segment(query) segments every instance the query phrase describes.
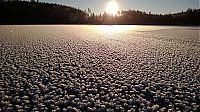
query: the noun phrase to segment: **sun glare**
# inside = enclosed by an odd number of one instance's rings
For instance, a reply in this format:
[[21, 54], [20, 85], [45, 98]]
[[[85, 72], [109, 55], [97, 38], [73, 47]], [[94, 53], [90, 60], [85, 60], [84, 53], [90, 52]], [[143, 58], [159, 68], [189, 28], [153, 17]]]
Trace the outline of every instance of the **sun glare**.
[[126, 25], [102, 25], [100, 26], [96, 26], [94, 27], [95, 31], [105, 34], [111, 34], [111, 35], [119, 33], [128, 32], [129, 30], [133, 30], [137, 27], [133, 25], [132, 26]]
[[106, 10], [106, 12], [114, 16], [117, 14], [118, 10], [118, 6], [115, 0], [110, 1], [107, 5]]

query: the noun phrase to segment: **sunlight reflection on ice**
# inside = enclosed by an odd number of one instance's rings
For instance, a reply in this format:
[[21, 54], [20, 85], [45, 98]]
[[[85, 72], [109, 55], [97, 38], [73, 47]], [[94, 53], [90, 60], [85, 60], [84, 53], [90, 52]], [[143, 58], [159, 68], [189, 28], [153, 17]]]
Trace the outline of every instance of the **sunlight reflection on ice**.
[[127, 31], [135, 29], [137, 27], [134, 25], [102, 25], [100, 26], [93, 26], [93, 28], [92, 29], [99, 33], [109, 34], [113, 34], [118, 33], [127, 32]]

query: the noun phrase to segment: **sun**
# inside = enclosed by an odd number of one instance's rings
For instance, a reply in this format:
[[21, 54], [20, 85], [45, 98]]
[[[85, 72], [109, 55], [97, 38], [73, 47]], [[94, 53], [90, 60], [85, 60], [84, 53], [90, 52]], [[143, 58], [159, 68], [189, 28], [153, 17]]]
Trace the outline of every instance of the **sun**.
[[118, 10], [118, 6], [115, 0], [110, 1], [107, 5], [106, 10], [107, 13], [112, 15], [115, 16], [117, 14]]

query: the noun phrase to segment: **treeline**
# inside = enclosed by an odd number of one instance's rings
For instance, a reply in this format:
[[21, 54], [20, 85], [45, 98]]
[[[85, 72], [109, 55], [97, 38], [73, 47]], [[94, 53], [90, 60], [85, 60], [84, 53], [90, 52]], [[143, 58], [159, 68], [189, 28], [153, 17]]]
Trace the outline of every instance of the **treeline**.
[[4, 2], [0, 2], [0, 24], [82, 24], [86, 22], [85, 20], [85, 16], [87, 15], [84, 11], [71, 7], [62, 5], [45, 3], [41, 3], [24, 1], [8, 1]]
[[108, 15], [104, 14], [102, 18], [104, 18], [101, 20], [105, 23], [111, 23], [116, 24], [114, 23], [121, 24], [147, 24], [166, 25], [200, 25], [200, 9], [189, 9], [185, 12], [181, 11], [183, 12], [172, 14], [164, 14], [166, 15], [158, 14], [153, 14], [140, 11], [136, 10], [138, 11], [133, 10], [125, 11], [118, 12], [120, 16], [110, 17]]
[[0, 24], [146, 24], [153, 25], [151, 24], [158, 25], [200, 25], [200, 9], [188, 9], [187, 11], [173, 14], [167, 14], [163, 15], [159, 14], [153, 14], [140, 11], [131, 10], [125, 11], [119, 11], [117, 15], [115, 16], [110, 15], [105, 12], [102, 14], [96, 15], [89, 9], [84, 11], [73, 7], [63, 5], [44, 3], [33, 2], [21, 1], [13, 1], [1, 2], [0, 0]]

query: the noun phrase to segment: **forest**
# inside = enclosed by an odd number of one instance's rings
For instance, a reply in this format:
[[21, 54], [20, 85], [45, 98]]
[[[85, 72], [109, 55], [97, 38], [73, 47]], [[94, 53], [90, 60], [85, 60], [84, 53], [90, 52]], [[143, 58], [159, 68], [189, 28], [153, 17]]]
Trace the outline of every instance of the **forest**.
[[180, 12], [172, 14], [151, 14], [151, 12], [146, 13], [146, 12], [141, 11], [137, 10], [126, 10], [118, 11], [118, 14], [114, 16], [110, 15], [105, 12], [97, 15], [90, 10], [92, 9], [83, 10], [69, 6], [65, 5], [55, 4], [40, 2], [35, 2], [34, 0], [30, 2], [26, 1], [0, 1], [0, 24], [123, 24], [130, 25], [134, 24], [139, 25], [192, 25], [199, 26], [200, 24], [200, 9], [188, 9], [185, 11]]

